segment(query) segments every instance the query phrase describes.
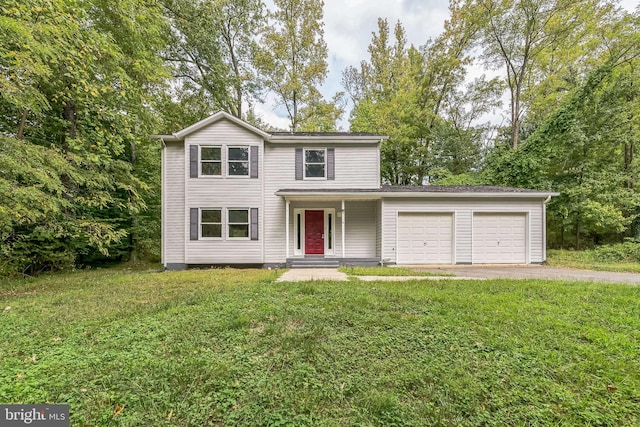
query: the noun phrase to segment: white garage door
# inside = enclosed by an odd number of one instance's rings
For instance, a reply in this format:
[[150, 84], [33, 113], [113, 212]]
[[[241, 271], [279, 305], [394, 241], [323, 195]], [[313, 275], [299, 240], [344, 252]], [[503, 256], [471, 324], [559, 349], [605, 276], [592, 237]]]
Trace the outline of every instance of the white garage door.
[[452, 255], [453, 247], [452, 241], [453, 237], [453, 215], [449, 213], [398, 213], [398, 231], [397, 264], [451, 264], [453, 259]]
[[484, 263], [526, 263], [526, 214], [522, 213], [475, 213], [473, 217], [473, 263], [479, 264]]

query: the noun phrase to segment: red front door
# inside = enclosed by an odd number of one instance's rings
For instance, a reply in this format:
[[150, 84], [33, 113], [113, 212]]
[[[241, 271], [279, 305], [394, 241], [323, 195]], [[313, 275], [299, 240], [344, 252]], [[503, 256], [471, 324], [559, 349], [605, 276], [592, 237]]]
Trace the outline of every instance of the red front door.
[[305, 210], [305, 254], [324, 254], [324, 210]]

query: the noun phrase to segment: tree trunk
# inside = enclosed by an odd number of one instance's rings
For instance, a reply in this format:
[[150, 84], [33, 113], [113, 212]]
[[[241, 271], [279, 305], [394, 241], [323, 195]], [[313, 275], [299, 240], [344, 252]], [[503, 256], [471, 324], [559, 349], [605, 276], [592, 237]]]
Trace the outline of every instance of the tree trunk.
[[63, 119], [67, 120], [66, 133], [63, 133], [62, 142], [62, 148], [64, 152], [67, 152], [69, 148], [67, 137], [73, 140], [76, 136], [76, 130], [77, 132], [76, 122], [75, 107], [71, 101], [67, 101], [63, 108]]
[[[137, 247], [138, 241], [138, 237], [136, 232], [137, 222], [137, 215], [135, 207], [136, 207], [136, 200], [132, 191], [129, 194], [129, 202], [132, 208], [132, 212], [130, 216], [129, 245], [129, 261], [133, 263], [138, 262]], [[132, 141], [130, 144], [130, 162], [133, 170], [135, 170], [135, 166], [137, 159], [136, 143]]]
[[25, 126], [26, 124], [27, 113], [29, 112], [25, 108], [22, 112], [19, 124], [18, 130], [16, 135], [17, 139], [23, 139]]
[[291, 122], [291, 132], [296, 132], [297, 126], [297, 94], [295, 90], [293, 92], [292, 100], [293, 112], [293, 116]]

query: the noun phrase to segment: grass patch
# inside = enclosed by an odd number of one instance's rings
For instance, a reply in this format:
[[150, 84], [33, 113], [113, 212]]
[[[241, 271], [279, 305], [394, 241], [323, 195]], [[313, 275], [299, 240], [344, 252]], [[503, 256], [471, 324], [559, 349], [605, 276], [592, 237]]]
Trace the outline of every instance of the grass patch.
[[331, 282], [273, 283], [276, 275], [273, 271], [226, 269], [159, 273], [123, 273], [112, 270], [52, 275], [0, 283], [0, 403], [69, 403], [72, 426], [117, 425], [194, 426], [355, 425], [387, 426], [566, 425], [638, 425], [640, 418], [640, 288], [624, 285], [523, 280], [372, 282]]
[[359, 267], [355, 266], [353, 267], [340, 267], [339, 271], [343, 272], [350, 275], [359, 276], [453, 276], [453, 274], [445, 273], [440, 273], [425, 271], [416, 271], [408, 268], [400, 267]]
[[568, 250], [547, 250], [547, 261], [550, 266], [555, 267], [563, 267], [592, 270], [601, 271], [624, 272], [640, 273], [640, 262], [633, 260], [626, 259], [616, 260], [603, 255], [601, 250], [572, 251]]

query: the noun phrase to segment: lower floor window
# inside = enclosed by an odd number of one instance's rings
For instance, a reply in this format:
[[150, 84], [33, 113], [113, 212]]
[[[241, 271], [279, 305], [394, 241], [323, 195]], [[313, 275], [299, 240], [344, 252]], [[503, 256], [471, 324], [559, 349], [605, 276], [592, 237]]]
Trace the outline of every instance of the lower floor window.
[[249, 238], [249, 211], [246, 209], [230, 209], [228, 212], [228, 238]]
[[222, 217], [220, 209], [201, 209], [201, 237], [209, 237], [218, 238], [222, 237]]

